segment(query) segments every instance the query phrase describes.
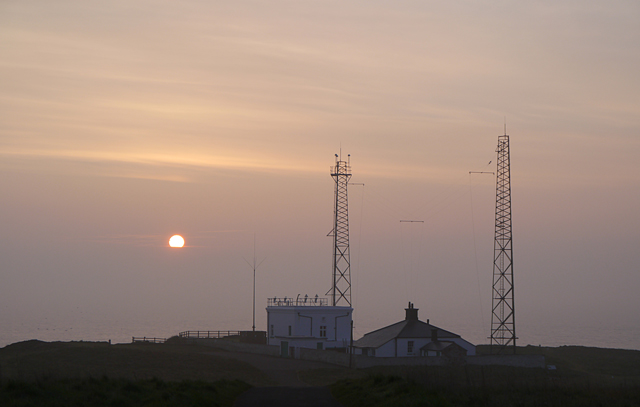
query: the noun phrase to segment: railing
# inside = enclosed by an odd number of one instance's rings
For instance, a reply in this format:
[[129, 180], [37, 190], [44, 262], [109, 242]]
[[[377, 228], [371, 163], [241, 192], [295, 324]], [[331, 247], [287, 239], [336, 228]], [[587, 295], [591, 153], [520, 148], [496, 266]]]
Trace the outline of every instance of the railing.
[[328, 298], [312, 297], [307, 297], [309, 296], [301, 297], [299, 296], [295, 298], [290, 298], [286, 297], [282, 298], [272, 297], [274, 298], [268, 298], [267, 305], [270, 306], [328, 306]]
[[132, 343], [140, 342], [153, 343], [162, 343], [166, 342], [166, 338], [146, 337], [132, 337]]
[[221, 338], [231, 336], [239, 336], [241, 331], [232, 331], [228, 330], [224, 331], [217, 330], [219, 331], [185, 331], [179, 333], [179, 337], [184, 338]]

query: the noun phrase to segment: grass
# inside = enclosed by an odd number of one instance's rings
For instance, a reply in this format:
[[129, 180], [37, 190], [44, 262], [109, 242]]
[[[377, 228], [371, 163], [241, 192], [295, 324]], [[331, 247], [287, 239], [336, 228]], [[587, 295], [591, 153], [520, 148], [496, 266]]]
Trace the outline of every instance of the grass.
[[272, 383], [263, 372], [244, 362], [211, 354], [211, 348], [179, 344], [154, 344], [142, 343], [118, 345], [92, 342], [43, 342], [34, 340], [17, 343], [0, 349], [0, 406], [137, 406], [232, 406], [235, 399], [253, 385], [263, 385]]
[[[179, 341], [157, 344], [142, 343], [118, 345], [87, 342], [53, 342], [27, 341], [0, 348], [0, 405], [23, 406], [99, 406], [232, 405], [234, 399], [250, 386], [274, 385], [273, 381], [263, 372], [222, 352], [213, 353], [211, 347], [185, 344]], [[500, 366], [445, 366], [379, 367], [357, 370], [336, 367], [299, 371], [298, 376], [307, 383], [316, 386], [331, 385], [332, 393], [346, 407], [369, 406], [377, 407], [394, 406], [640, 406], [640, 351], [569, 346], [553, 348], [527, 346], [518, 349], [519, 354], [544, 354], [547, 364], [556, 366], [555, 370], [519, 368]], [[481, 346], [477, 351], [484, 354], [488, 350]]]
[[586, 407], [607, 406], [640, 406], [640, 388], [636, 385], [612, 387], [591, 384], [560, 386], [553, 383], [525, 384], [514, 385], [508, 384], [485, 386], [456, 386], [419, 383], [413, 380], [391, 375], [374, 374], [362, 379], [351, 379], [338, 382], [331, 386], [332, 394], [346, 407], [379, 407], [402, 406], [410, 407], [427, 406], [475, 406], [479, 407], [502, 406], [514, 406], [531, 407], [538, 406], [561, 407], [582, 406]]
[[157, 344], [141, 343], [117, 345], [91, 342], [43, 342], [34, 340], [14, 344], [0, 349], [0, 379], [7, 380], [37, 381], [44, 378], [53, 379], [80, 379], [101, 377], [105, 376], [114, 379], [142, 380], [156, 378], [166, 381], [199, 380], [209, 382], [225, 379], [230, 380], [240, 380], [255, 386], [268, 385], [273, 383], [263, 372], [244, 362], [211, 354], [211, 348], [181, 344]]
[[177, 406], [232, 406], [235, 399], [251, 386], [238, 380], [232, 381], [224, 380], [211, 383], [196, 381], [166, 382], [158, 379], [143, 380], [109, 379], [104, 377], [100, 379], [93, 378], [83, 379], [44, 379], [30, 382], [26, 381], [9, 380], [0, 385], [0, 405], [17, 407], [26, 406], [50, 407], [59, 406], [93, 406], [97, 407], [116, 406], [120, 407], [137, 406]]
[[[547, 364], [556, 366], [556, 370], [492, 366], [435, 366], [391, 367], [366, 369], [366, 377], [344, 379], [331, 385], [333, 395], [346, 407], [370, 406], [375, 407], [398, 406], [562, 406], [640, 406], [640, 351], [569, 346], [551, 348], [527, 346], [517, 350], [519, 354], [545, 354]], [[479, 346], [478, 353], [486, 353], [487, 349]]]
[[[556, 380], [568, 382], [587, 382], [616, 384], [634, 382], [638, 383], [640, 379], [640, 351], [635, 350], [613, 349], [578, 346], [543, 347], [527, 346], [517, 348], [517, 354], [540, 354], [545, 356], [547, 365], [554, 365], [557, 370], [549, 372], [550, 376]], [[478, 354], [487, 354], [489, 350], [488, 346], [477, 346]]]
[[335, 368], [326, 368], [305, 370], [298, 372], [298, 377], [304, 382], [311, 386], [328, 386], [340, 380], [365, 378], [368, 374], [360, 370], [337, 367]]

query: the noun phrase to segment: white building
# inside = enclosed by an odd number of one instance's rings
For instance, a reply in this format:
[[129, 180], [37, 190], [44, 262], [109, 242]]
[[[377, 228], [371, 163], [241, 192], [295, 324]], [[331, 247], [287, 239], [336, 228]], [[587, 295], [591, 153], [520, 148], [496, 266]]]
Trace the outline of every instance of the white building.
[[354, 350], [356, 354], [380, 357], [406, 357], [429, 356], [449, 356], [454, 357], [468, 355], [475, 355], [475, 346], [454, 333], [439, 328], [430, 324], [428, 319], [426, 323], [418, 320], [418, 309], [413, 307], [413, 303], [409, 303], [409, 307], [405, 309], [406, 313], [405, 320], [399, 322], [366, 334], [354, 343]]
[[345, 306], [327, 306], [327, 298], [310, 297], [306, 296], [302, 298], [269, 298], [267, 309], [267, 344], [280, 346], [282, 356], [296, 356], [296, 349], [303, 348], [321, 349], [336, 348], [348, 348], [351, 340], [352, 314], [353, 308]]

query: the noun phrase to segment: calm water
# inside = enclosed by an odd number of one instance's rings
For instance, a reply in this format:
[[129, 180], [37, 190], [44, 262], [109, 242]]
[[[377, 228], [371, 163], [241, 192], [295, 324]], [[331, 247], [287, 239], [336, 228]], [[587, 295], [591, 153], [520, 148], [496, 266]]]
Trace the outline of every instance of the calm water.
[[[205, 323], [190, 324], [179, 321], [142, 320], [138, 321], [127, 320], [109, 321], [75, 321], [71, 324], [61, 320], [54, 320], [48, 318], [43, 320], [2, 323], [2, 329], [0, 333], [0, 348], [12, 343], [33, 339], [48, 341], [110, 341], [114, 343], [130, 343], [133, 337], [149, 337], [168, 338], [186, 330], [195, 330], [220, 329], [209, 326]], [[221, 329], [234, 329], [234, 327], [226, 327]]]
[[[0, 347], [26, 340], [37, 339], [45, 341], [106, 341], [110, 340], [114, 343], [130, 343], [133, 336], [140, 336], [168, 338], [186, 330], [240, 330], [249, 329], [231, 321], [213, 324], [206, 320], [188, 322], [170, 319], [162, 320], [130, 320], [125, 319], [111, 320], [75, 320], [70, 323], [60, 319], [47, 318], [36, 320], [17, 322], [0, 318]], [[633, 326], [624, 327], [582, 326], [518, 326], [518, 345], [549, 346], [574, 345], [640, 350], [640, 328]], [[488, 334], [475, 329], [458, 328], [450, 329], [475, 344], [488, 343], [483, 334]]]

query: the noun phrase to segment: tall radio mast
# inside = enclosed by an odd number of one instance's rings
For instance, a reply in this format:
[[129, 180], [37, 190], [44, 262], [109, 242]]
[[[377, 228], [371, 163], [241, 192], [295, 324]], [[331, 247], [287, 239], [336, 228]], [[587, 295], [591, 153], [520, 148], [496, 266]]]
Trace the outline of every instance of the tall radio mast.
[[335, 165], [331, 167], [331, 175], [335, 182], [334, 224], [333, 229], [333, 239], [334, 243], [333, 258], [333, 284], [330, 291], [331, 295], [332, 306], [338, 306], [340, 305], [351, 306], [350, 250], [349, 245], [348, 190], [347, 192], [348, 183], [351, 177], [350, 154], [347, 161], [342, 161], [341, 156], [336, 155]]
[[511, 200], [509, 137], [506, 133], [506, 124], [505, 126], [505, 135], [498, 137], [497, 156], [495, 227], [493, 277], [493, 291], [491, 334], [491, 353], [506, 353], [510, 346], [515, 355], [516, 347], [515, 314], [512, 247], [512, 223]]

